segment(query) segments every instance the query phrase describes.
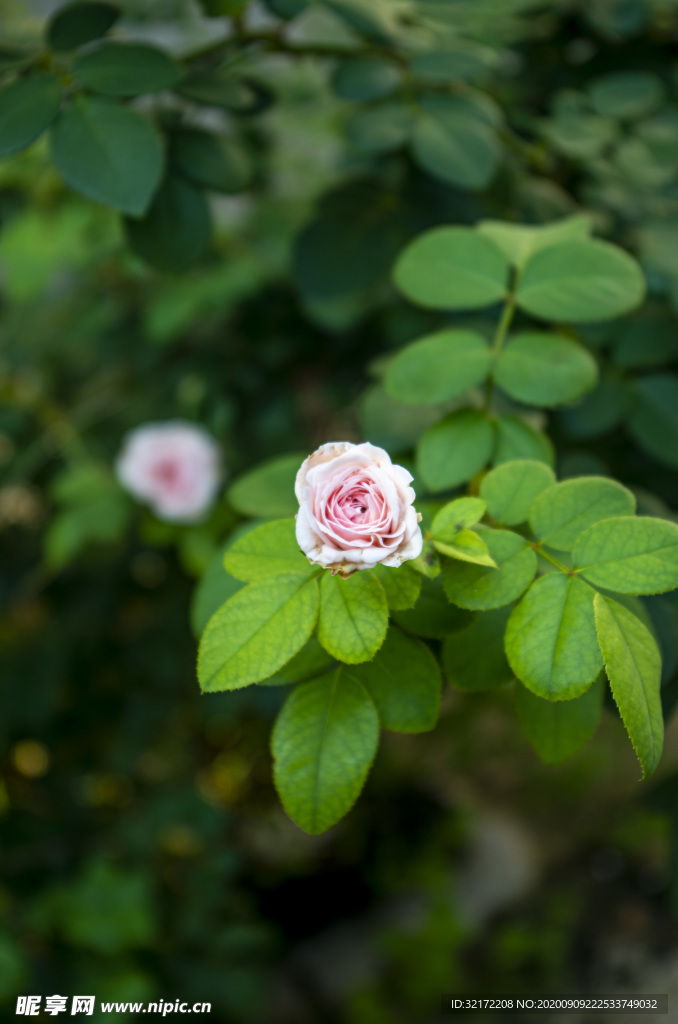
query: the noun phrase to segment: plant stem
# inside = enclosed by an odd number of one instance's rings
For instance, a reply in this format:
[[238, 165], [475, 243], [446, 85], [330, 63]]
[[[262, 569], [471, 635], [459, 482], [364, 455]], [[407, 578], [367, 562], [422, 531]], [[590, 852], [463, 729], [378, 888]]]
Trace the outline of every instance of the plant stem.
[[[492, 345], [492, 353], [493, 359], [496, 359], [502, 348], [512, 321], [515, 309], [515, 302], [513, 293], [510, 293], [507, 299], [499, 321], [497, 327]], [[494, 385], [494, 378], [492, 372], [486, 381], [484, 409], [487, 414], [490, 414]]]
[[568, 574], [572, 573], [572, 570], [543, 550], [538, 543], [529, 545], [536, 551], [536, 553], [559, 569], [561, 571]]

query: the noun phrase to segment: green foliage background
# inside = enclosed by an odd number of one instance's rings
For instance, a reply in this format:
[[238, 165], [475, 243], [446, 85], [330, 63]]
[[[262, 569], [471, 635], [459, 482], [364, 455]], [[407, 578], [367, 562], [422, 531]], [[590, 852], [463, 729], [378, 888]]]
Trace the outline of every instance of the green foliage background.
[[[351, 817], [325, 837], [306, 837], [283, 815], [273, 787], [267, 737], [286, 693], [281, 685], [200, 697], [195, 679], [195, 639], [212, 611], [237, 586], [210, 568], [245, 516], [294, 514], [284, 484], [307, 451], [329, 438], [371, 439], [406, 463], [422, 433], [463, 404], [445, 392], [434, 405], [399, 401], [397, 348], [444, 328], [484, 333], [486, 313], [450, 317], [409, 304], [391, 284], [391, 269], [406, 243], [428, 227], [499, 220], [535, 225], [586, 212], [597, 235], [632, 252], [645, 271], [649, 296], [629, 317], [572, 329], [575, 339], [598, 370], [598, 383], [582, 400], [515, 392], [525, 373], [504, 365], [499, 402], [513, 451], [550, 460], [552, 439], [558, 478], [609, 474], [634, 491], [640, 514], [671, 518], [678, 503], [678, 248], [678, 94], [675, 41], [678, 7], [670, 0], [436, 0], [212, 2], [125, 2], [113, 37], [161, 49], [161, 59], [132, 54], [111, 72], [53, 23], [45, 57], [44, 21], [55, 5], [3, 0], [0, 70], [8, 83], [34, 81], [24, 106], [0, 93], [0, 221], [0, 597], [2, 781], [0, 788], [0, 997], [12, 1013], [17, 993], [96, 992], [101, 999], [207, 998], [217, 1020], [363, 1024], [434, 1019], [441, 992], [643, 985], [643, 964], [677, 943], [674, 704], [678, 690], [678, 609], [672, 596], [644, 598], [644, 612], [661, 646], [669, 742], [657, 782], [637, 786], [638, 768], [612, 707], [592, 743], [565, 766], [542, 766], [516, 729], [509, 686], [510, 667], [487, 641], [507, 626], [502, 607], [473, 621], [428, 580], [418, 608], [393, 612], [400, 626], [440, 641], [447, 676], [441, 724], [424, 737], [386, 733], [370, 781]], [[110, 470], [124, 432], [140, 423], [179, 416], [204, 424], [222, 444], [232, 488], [201, 527], [169, 527], [130, 503]], [[559, 753], [557, 728], [527, 690], [518, 690], [517, 711], [525, 732]], [[483, 912], [481, 896], [508, 862], [521, 864], [528, 882]], [[643, 951], [619, 977], [608, 967], [617, 932]], [[583, 740], [596, 720], [601, 694], [594, 687], [576, 722]], [[280, 454], [280, 486], [241, 474]], [[472, 867], [492, 840], [500, 853], [474, 890]], [[106, 127], [104, 150], [93, 157], [87, 117]], [[54, 77], [73, 100], [55, 123]], [[387, 708], [371, 690], [380, 713], [417, 720], [418, 708]], [[359, 664], [350, 670], [345, 701], [362, 688]], [[325, 664], [318, 650], [309, 652], [308, 678]], [[369, 753], [374, 723], [365, 719], [363, 739]], [[274, 741], [285, 752], [284, 719]]]

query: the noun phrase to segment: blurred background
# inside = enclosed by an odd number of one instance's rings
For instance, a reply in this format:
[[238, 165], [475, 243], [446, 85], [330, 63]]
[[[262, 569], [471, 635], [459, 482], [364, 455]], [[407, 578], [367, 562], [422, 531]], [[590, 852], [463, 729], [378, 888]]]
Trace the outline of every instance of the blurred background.
[[[125, 432], [145, 422], [181, 418], [202, 424], [222, 447], [228, 484], [262, 460], [292, 452], [296, 461], [326, 439], [372, 440], [405, 462], [417, 437], [440, 410], [397, 405], [378, 383], [388, 353], [441, 321], [404, 303], [388, 282], [393, 259], [414, 233], [437, 223], [473, 223], [483, 216], [537, 224], [584, 210], [597, 230], [641, 259], [650, 292], [643, 309], [623, 321], [577, 332], [598, 358], [602, 377], [597, 390], [576, 406], [532, 419], [554, 439], [558, 474], [610, 473], [635, 490], [645, 511], [678, 508], [678, 3], [674, 0], [386, 0], [370, 5], [271, 0], [246, 4], [240, 33], [286, 32], [296, 48], [243, 45], [242, 74], [255, 99], [203, 110], [201, 124], [230, 131], [248, 162], [239, 194], [209, 193], [212, 238], [191, 266], [135, 249], [116, 213], [71, 192], [54, 169], [45, 139], [0, 162], [0, 999], [9, 1020], [19, 994], [94, 993], [101, 999], [210, 1001], [213, 1019], [229, 1024], [424, 1024], [437, 1019], [442, 992], [678, 991], [678, 726], [671, 720], [659, 777], [644, 785], [617, 715], [608, 714], [591, 744], [564, 766], [544, 767], [517, 730], [507, 685], [472, 694], [446, 689], [439, 728], [420, 737], [386, 734], [364, 793], [349, 817], [323, 837], [308, 837], [286, 818], [272, 786], [268, 736], [285, 688], [257, 686], [232, 694], [200, 696], [195, 676], [196, 636], [212, 598], [196, 586], [248, 509], [222, 495], [207, 522], [191, 528], [162, 523], [121, 492], [112, 469]], [[226, 6], [182, 0], [123, 0], [120, 35], [154, 41], [180, 58], [230, 39]], [[441, 150], [409, 146], [398, 91], [418, 87], [436, 94], [467, 89], [477, 112]], [[54, 2], [0, 0], [0, 73], [7, 53], [38, 38]], [[665, 660], [665, 707], [669, 716], [678, 695], [678, 606], [669, 599], [647, 599]], [[361, 75], [344, 67], [355, 48], [401, 53], [409, 35], [438, 45], [400, 79], [401, 59]]]

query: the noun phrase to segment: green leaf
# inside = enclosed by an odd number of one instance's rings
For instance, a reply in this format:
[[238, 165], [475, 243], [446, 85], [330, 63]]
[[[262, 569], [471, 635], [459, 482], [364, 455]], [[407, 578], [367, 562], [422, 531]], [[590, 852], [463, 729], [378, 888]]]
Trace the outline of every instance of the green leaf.
[[192, 596], [190, 614], [193, 633], [199, 637], [205, 628], [210, 618], [226, 601], [242, 588], [243, 583], [224, 570], [224, 552], [222, 548], [211, 560], [195, 589]]
[[452, 414], [424, 432], [420, 440], [417, 451], [417, 463], [419, 472], [426, 486], [433, 492], [448, 490], [468, 480], [487, 464], [491, 455], [494, 442], [494, 432], [491, 422], [483, 412], [467, 409]]
[[594, 604], [597, 634], [613, 696], [641, 765], [644, 779], [653, 773], [661, 757], [664, 729], [660, 696], [661, 657], [651, 634], [638, 618], [617, 602], [596, 593]]
[[371, 442], [393, 452], [402, 452], [414, 448], [423, 431], [437, 422], [448, 410], [443, 406], [413, 406], [398, 402], [390, 397], [379, 383], [368, 388], [362, 395], [359, 406], [360, 424], [363, 436], [369, 437]]
[[442, 227], [425, 232], [408, 245], [397, 262], [394, 273], [395, 284], [408, 299], [417, 304], [428, 308], [450, 310], [477, 309], [491, 305], [505, 298], [509, 271], [509, 264], [502, 252], [488, 239], [472, 229], [457, 227]]
[[336, 665], [335, 659], [330, 656], [320, 644], [313, 634], [303, 648], [276, 673], [260, 681], [257, 685], [268, 686], [288, 685], [293, 683], [310, 681]]
[[384, 202], [383, 189], [372, 179], [350, 181], [322, 197], [315, 217], [297, 238], [294, 251], [294, 273], [306, 301], [318, 303], [368, 297], [373, 290], [386, 284], [391, 266], [405, 240], [411, 233], [411, 215], [403, 203], [395, 207]]
[[526, 459], [506, 462], [488, 472], [481, 482], [480, 489], [480, 497], [486, 502], [489, 515], [499, 523], [506, 525], [516, 525], [527, 521], [532, 503], [542, 492], [555, 483], [555, 476], [550, 467], [541, 462]]
[[597, 112], [604, 116], [622, 119], [634, 119], [649, 113], [661, 104], [664, 97], [664, 89], [661, 81], [656, 75], [646, 72], [619, 72], [595, 79], [588, 85], [588, 92], [592, 103]]
[[422, 589], [422, 575], [405, 563], [399, 567], [386, 567], [379, 563], [374, 571], [385, 592], [388, 608], [395, 610], [404, 610], [412, 608], [416, 603]]
[[600, 676], [585, 693], [573, 700], [556, 702], [542, 699], [516, 681], [514, 694], [516, 713], [524, 734], [541, 760], [548, 764], [558, 764], [568, 759], [580, 750], [594, 734], [600, 720], [605, 687]]
[[298, 510], [298, 504], [294, 490], [296, 474], [306, 457], [306, 453], [278, 456], [263, 463], [239, 477], [228, 490], [228, 500], [237, 511], [246, 516], [281, 517], [294, 515]]
[[313, 836], [326, 831], [348, 812], [360, 793], [377, 749], [379, 734], [379, 717], [373, 702], [363, 686], [341, 668], [330, 675], [304, 684], [294, 690], [283, 707], [274, 727], [272, 738], [275, 784], [286, 812], [298, 826]]
[[346, 129], [350, 141], [361, 150], [371, 153], [385, 153], [401, 148], [409, 138], [413, 122], [413, 116], [410, 110], [405, 104], [393, 101], [361, 109], [352, 116], [347, 123]]
[[162, 183], [143, 219], [126, 218], [125, 225], [127, 237], [133, 250], [150, 265], [161, 271], [180, 273], [196, 263], [205, 253], [211, 240], [212, 228], [208, 203], [202, 192], [178, 176], [168, 175]]
[[614, 141], [618, 134], [619, 126], [614, 120], [592, 114], [575, 113], [561, 113], [557, 117], [543, 120], [540, 124], [541, 133], [553, 149], [569, 158], [576, 160], [591, 161], [601, 154], [603, 150]]
[[462, 188], [477, 190], [485, 188], [494, 176], [500, 160], [501, 150], [493, 127], [472, 111], [470, 104], [462, 97], [447, 96], [422, 97], [421, 103], [422, 113], [415, 122], [412, 144], [412, 150], [415, 161], [424, 169], [443, 182]]
[[354, 30], [369, 39], [382, 44], [388, 44], [392, 42], [391, 38], [393, 29], [392, 15], [389, 4], [372, 0], [324, 0], [326, 6], [332, 10]]
[[462, 497], [449, 502], [438, 511], [433, 520], [431, 527], [431, 533], [434, 539], [445, 542], [453, 540], [459, 532], [477, 524], [484, 516], [487, 508], [486, 503], [483, 499], [474, 497]]
[[143, 216], [160, 181], [163, 163], [163, 152], [159, 136], [149, 122], [135, 111], [100, 100], [77, 97], [59, 117], [52, 132], [52, 157], [55, 165], [69, 187], [89, 198], [133, 216]]
[[515, 674], [525, 686], [540, 697], [550, 700], [570, 700], [582, 694], [591, 684], [602, 668], [602, 661], [596, 637], [593, 609], [594, 590], [579, 579], [560, 572], [554, 572], [541, 577], [531, 586], [512, 612], [506, 629], [505, 646], [508, 659]]
[[73, 50], [105, 35], [120, 17], [121, 11], [117, 5], [101, 2], [80, 2], [69, 4], [58, 9], [48, 22], [46, 35], [48, 45], [52, 50], [63, 51]]
[[457, 560], [490, 567], [497, 568], [496, 563], [490, 554], [486, 545], [480, 536], [468, 529], [463, 529], [448, 541], [434, 541], [434, 546], [437, 551], [446, 556]]
[[299, 548], [296, 540], [294, 519], [283, 519], [263, 524], [250, 531], [233, 544], [225, 553], [224, 566], [231, 575], [246, 582], [287, 573], [305, 573], [310, 574], [318, 571], [317, 567], [311, 566]]
[[520, 308], [536, 317], [553, 321], [589, 322], [610, 319], [628, 312], [641, 302], [645, 293], [645, 281], [640, 267], [628, 253], [609, 243], [596, 240], [582, 240], [562, 243], [536, 252], [528, 261], [520, 278], [516, 299]]
[[635, 510], [635, 499], [632, 493], [615, 481], [604, 477], [591, 476], [562, 481], [542, 492], [535, 500], [530, 512], [529, 522], [534, 533], [546, 546], [560, 550], [571, 550], [578, 536], [595, 523], [615, 517], [632, 515]]
[[581, 213], [552, 223], [535, 226], [528, 226], [492, 220], [483, 220], [478, 223], [477, 230], [482, 234], [492, 240], [513, 265], [521, 269], [532, 254], [540, 250], [565, 241], [582, 240], [589, 237], [591, 230], [591, 218]]
[[653, 517], [622, 516], [597, 523], [580, 535], [573, 548], [574, 563], [584, 578], [601, 587], [627, 594], [643, 595], [661, 593], [678, 588], [678, 525], [670, 521]]
[[483, 536], [487, 547], [498, 568], [488, 568], [459, 562], [445, 561], [442, 567], [441, 578], [446, 595], [451, 602], [469, 610], [483, 610], [497, 608], [510, 603], [518, 598], [531, 582], [535, 575], [537, 563], [536, 556], [523, 537], [509, 531], [485, 530]]
[[269, 107], [271, 95], [259, 82], [235, 77], [228, 68], [217, 68], [209, 72], [196, 72], [181, 80], [174, 90], [196, 103], [228, 110], [235, 114], [255, 114]]
[[289, 574], [255, 581], [237, 592], [210, 619], [200, 644], [198, 663], [198, 676], [203, 693], [237, 689], [262, 680], [273, 674], [295, 655], [309, 639], [318, 616], [319, 596], [317, 580], [301, 574]]
[[339, 64], [332, 77], [332, 86], [337, 95], [343, 99], [351, 101], [364, 101], [381, 98], [393, 92], [400, 82], [400, 73], [396, 65], [391, 61], [375, 57], [354, 57], [343, 61]]
[[464, 330], [444, 330], [418, 340], [401, 350], [389, 364], [385, 378], [386, 389], [393, 398], [409, 404], [432, 405], [460, 395], [483, 382], [488, 375], [492, 360], [490, 349], [485, 339], [479, 334]]
[[421, 594], [414, 607], [408, 610], [393, 610], [392, 618], [404, 629], [416, 635], [433, 639], [441, 638], [466, 626], [470, 618], [469, 613], [453, 606], [447, 600], [439, 578], [422, 578]]
[[513, 676], [504, 651], [504, 633], [511, 608], [501, 608], [481, 613], [468, 627], [446, 637], [443, 644], [442, 655], [443, 669], [448, 681], [457, 688], [474, 692], [492, 688], [511, 681]]
[[427, 731], [434, 727], [439, 717], [441, 686], [441, 673], [435, 658], [427, 646], [421, 641], [405, 634], [396, 628], [391, 628], [385, 642], [372, 661], [352, 668], [348, 670], [351, 677], [358, 680], [370, 695], [378, 711], [382, 728], [400, 733], [415, 733]]
[[235, 140], [224, 135], [218, 135], [196, 129], [179, 129], [172, 133], [170, 139], [170, 159], [174, 168], [189, 181], [202, 188], [228, 194], [242, 192], [249, 184], [252, 174], [252, 170], [247, 153]]
[[265, 0], [266, 6], [276, 15], [281, 18], [288, 19], [294, 18], [308, 8], [310, 0]]
[[318, 626], [318, 640], [332, 656], [345, 663], [354, 664], [371, 659], [383, 643], [388, 626], [388, 610], [385, 592], [376, 576], [370, 570], [361, 570], [344, 579], [327, 572], [323, 573], [320, 585], [320, 610]]
[[249, 0], [198, 0], [199, 3], [205, 14], [209, 17], [234, 16], [243, 12]]
[[550, 466], [554, 466], [555, 458], [552, 442], [545, 434], [541, 433], [520, 417], [511, 415], [500, 415], [495, 419], [496, 435], [496, 445], [492, 459], [494, 466], [510, 461], [525, 459], [540, 461]]
[[182, 68], [163, 51], [153, 46], [139, 43], [104, 42], [94, 50], [90, 50], [77, 58], [73, 66], [73, 73], [77, 81], [87, 89], [99, 94], [115, 97], [129, 97], [162, 91], [170, 88], [178, 82], [182, 75]]
[[635, 401], [629, 423], [630, 432], [635, 440], [647, 453], [667, 465], [678, 468], [678, 377], [674, 374], [665, 373], [643, 377], [635, 381], [634, 392]]
[[473, 80], [487, 73], [496, 64], [497, 54], [492, 48], [476, 45], [460, 44], [443, 49], [427, 50], [414, 56], [410, 62], [411, 72], [424, 81], [439, 84], [461, 80]]
[[40, 136], [56, 117], [60, 109], [62, 90], [56, 77], [47, 73], [33, 73], [0, 90], [0, 158], [24, 148]]
[[494, 377], [497, 384], [513, 398], [519, 401], [542, 407], [548, 407], [568, 403], [595, 388], [598, 373], [596, 361], [583, 346], [563, 336], [538, 332], [529, 332], [512, 337], [499, 355], [495, 364]]
[[602, 369], [597, 388], [576, 405], [560, 412], [559, 417], [565, 425], [568, 434], [572, 437], [586, 439], [597, 437], [609, 432], [617, 427], [626, 419], [629, 400], [629, 389], [627, 383]]

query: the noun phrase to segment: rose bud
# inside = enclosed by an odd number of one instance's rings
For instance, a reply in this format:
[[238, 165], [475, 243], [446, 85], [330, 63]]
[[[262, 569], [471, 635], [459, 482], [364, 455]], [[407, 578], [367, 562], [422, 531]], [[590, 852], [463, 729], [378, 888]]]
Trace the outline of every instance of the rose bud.
[[300, 507], [296, 520], [296, 536], [298, 544], [311, 563], [331, 569], [333, 573], [348, 576], [357, 570], [372, 569], [378, 564], [395, 567], [421, 554], [423, 540], [419, 525], [420, 517], [413, 507], [415, 492], [410, 485], [413, 478], [406, 469], [392, 463], [386, 451], [369, 443], [332, 442], [324, 444], [304, 461], [296, 476], [295, 491]]
[[172, 522], [193, 522], [202, 518], [212, 504], [221, 480], [220, 452], [216, 442], [207, 432], [193, 423], [177, 420], [163, 423], [148, 423], [126, 434], [121, 451], [116, 461], [116, 473], [122, 485], [136, 498], [148, 504], [158, 518]]

